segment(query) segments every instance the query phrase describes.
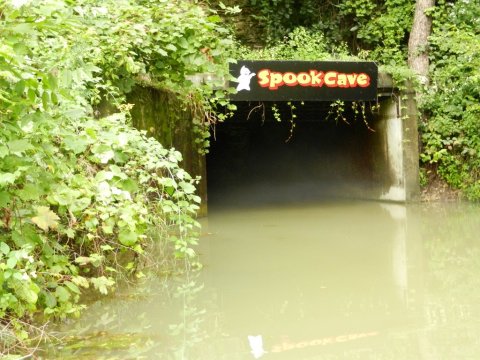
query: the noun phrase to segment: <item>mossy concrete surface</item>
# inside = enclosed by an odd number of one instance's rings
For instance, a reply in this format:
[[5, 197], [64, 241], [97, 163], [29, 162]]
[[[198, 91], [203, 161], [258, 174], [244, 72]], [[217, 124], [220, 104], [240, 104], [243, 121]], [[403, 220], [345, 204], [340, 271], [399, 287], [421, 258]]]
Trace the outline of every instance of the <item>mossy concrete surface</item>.
[[199, 212], [199, 216], [206, 215], [207, 211], [206, 171], [205, 156], [199, 152], [199, 148], [194, 131], [193, 116], [192, 111], [176, 98], [175, 94], [151, 88], [138, 86], [127, 96], [127, 102], [134, 105], [131, 111], [133, 124], [137, 129], [147, 130], [147, 135], [155, 137], [165, 148], [174, 148], [182, 154], [183, 160], [180, 166], [194, 177], [200, 176], [201, 180], [197, 188], [197, 194], [201, 197], [202, 201], [201, 208]]

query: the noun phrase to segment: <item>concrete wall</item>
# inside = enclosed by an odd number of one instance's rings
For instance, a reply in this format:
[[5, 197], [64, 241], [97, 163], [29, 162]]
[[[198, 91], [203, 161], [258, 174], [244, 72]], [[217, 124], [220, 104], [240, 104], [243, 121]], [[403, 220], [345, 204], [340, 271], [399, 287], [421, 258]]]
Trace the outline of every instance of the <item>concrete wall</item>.
[[133, 124], [137, 129], [147, 130], [147, 135], [155, 137], [165, 148], [174, 148], [182, 154], [183, 160], [179, 165], [193, 177], [200, 176], [201, 180], [197, 187], [197, 193], [202, 199], [201, 208], [199, 214], [201, 216], [207, 213], [206, 173], [205, 156], [199, 153], [199, 146], [195, 140], [196, 136], [193, 129], [192, 112], [178, 101], [173, 94], [151, 88], [136, 86], [127, 98], [127, 102], [135, 104], [131, 112]]
[[[366, 155], [370, 159], [363, 159], [368, 165], [366, 169], [371, 172], [376, 188], [359, 191], [351, 191], [352, 197], [399, 202], [418, 200], [420, 192], [419, 187], [417, 110], [413, 91], [409, 89], [402, 92], [395, 91], [391, 78], [380, 73], [379, 82], [379, 97], [380, 109], [374, 120], [370, 124], [376, 132], [365, 142], [359, 138], [360, 146], [369, 147], [368, 151], [364, 151], [362, 156]], [[174, 97], [170, 94], [149, 88], [137, 87], [128, 97], [128, 102], [135, 104], [132, 113], [134, 125], [138, 128], [147, 130], [149, 135], [154, 136], [166, 147], [174, 147], [182, 153], [184, 159], [181, 166], [193, 176], [201, 176], [202, 180], [200, 184], [198, 193], [202, 199], [202, 205], [201, 216], [207, 213], [207, 177], [205, 156], [199, 154], [193, 130], [191, 113], [176, 102]], [[356, 181], [362, 177], [354, 176]], [[339, 143], [345, 139], [338, 139]]]
[[387, 169], [379, 168], [378, 170], [385, 174], [382, 192], [379, 199], [390, 201], [413, 201], [418, 200], [420, 195], [419, 180], [419, 162], [417, 115], [417, 110], [415, 101], [414, 92], [409, 88], [405, 91], [391, 94], [380, 101], [380, 111], [376, 125], [376, 130], [380, 136], [380, 156], [386, 159], [383, 166]]

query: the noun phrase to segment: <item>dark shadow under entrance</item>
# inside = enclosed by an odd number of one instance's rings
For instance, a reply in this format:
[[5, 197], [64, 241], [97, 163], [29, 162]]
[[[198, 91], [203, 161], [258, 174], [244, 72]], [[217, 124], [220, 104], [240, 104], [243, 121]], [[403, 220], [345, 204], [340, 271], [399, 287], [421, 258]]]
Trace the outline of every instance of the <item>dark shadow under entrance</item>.
[[293, 133], [292, 128], [290, 107], [284, 103], [278, 105], [281, 117], [281, 122], [276, 120], [268, 103], [263, 107], [250, 111], [258, 104], [246, 103], [237, 103], [238, 109], [234, 117], [222, 124], [217, 125], [211, 140], [211, 148], [207, 160], [208, 205], [225, 204], [237, 205], [248, 204], [314, 201], [333, 198], [379, 198], [384, 189], [385, 178], [389, 176], [387, 157], [383, 148], [385, 141], [383, 133], [375, 131], [378, 121], [378, 115], [367, 105], [363, 116], [360, 106], [354, 109], [351, 103], [345, 103], [344, 111], [335, 111], [329, 102], [310, 102], [303, 104], [295, 103], [295, 115]]

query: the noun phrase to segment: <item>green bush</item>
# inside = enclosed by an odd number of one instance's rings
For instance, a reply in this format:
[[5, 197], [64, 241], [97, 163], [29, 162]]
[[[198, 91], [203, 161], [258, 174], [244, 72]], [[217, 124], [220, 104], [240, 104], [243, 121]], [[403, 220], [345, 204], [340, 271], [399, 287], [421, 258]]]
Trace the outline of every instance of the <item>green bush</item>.
[[[125, 95], [134, 83], [147, 84], [173, 93], [188, 106], [196, 105], [197, 122], [202, 127], [205, 114], [211, 114], [216, 104], [225, 102], [223, 93], [215, 90], [215, 84], [194, 85], [187, 80], [188, 75], [205, 72], [224, 74], [227, 70], [223, 49], [230, 44], [227, 31], [219, 25], [219, 17], [187, 1], [157, 1], [32, 0], [0, 2], [0, 347], [0, 354], [15, 353], [18, 341], [28, 337], [28, 326], [36, 315], [61, 318], [79, 313], [83, 306], [79, 300], [87, 287], [104, 294], [115, 286], [117, 280], [135, 272], [148, 255], [150, 245], [162, 241], [170, 251], [164, 254], [189, 266], [194, 263], [198, 224], [195, 219], [200, 199], [194, 194], [197, 181], [179, 167], [181, 153], [163, 148], [159, 143], [131, 126], [128, 111], [132, 105], [123, 103]], [[95, 107], [101, 101], [111, 102], [118, 113], [100, 119]]]
[[461, 189], [467, 198], [474, 200], [480, 199], [480, 63], [480, 28], [478, 24], [480, 9], [478, 2], [463, 2], [452, 4], [441, 2], [433, 14], [434, 18], [434, 31], [430, 38], [431, 70], [431, 82], [422, 98], [421, 106], [426, 116], [425, 121], [421, 124], [423, 148], [421, 159], [426, 166], [435, 164], [441, 177], [454, 188]]

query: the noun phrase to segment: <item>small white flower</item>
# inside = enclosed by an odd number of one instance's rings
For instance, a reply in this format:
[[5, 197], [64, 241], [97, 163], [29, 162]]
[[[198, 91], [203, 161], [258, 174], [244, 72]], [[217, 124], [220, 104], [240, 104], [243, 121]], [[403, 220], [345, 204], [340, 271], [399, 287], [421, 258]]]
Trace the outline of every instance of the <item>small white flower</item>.
[[13, 7], [18, 8], [19, 8], [26, 4], [30, 2], [30, 0], [11, 0], [11, 3]]
[[97, 187], [98, 191], [99, 194], [101, 198], [108, 198], [111, 196], [111, 192], [110, 185], [106, 182], [100, 182]]
[[92, 11], [95, 15], [99, 14], [100, 15], [107, 15], [108, 13], [108, 9], [105, 7], [94, 7], [92, 10]]
[[116, 187], [112, 186], [111, 189], [112, 194], [117, 195], [123, 194], [121, 193], [124, 192], [120, 189]]
[[123, 147], [128, 144], [129, 138], [128, 140], [128, 135], [124, 133], [120, 133], [118, 137], [118, 142], [119, 146]]
[[127, 191], [123, 191], [123, 195], [124, 199], [128, 200], [132, 200], [130, 192]]
[[105, 152], [97, 155], [99, 158], [101, 162], [101, 163], [105, 164], [109, 162], [114, 156], [114, 152], [111, 150], [109, 150]]

